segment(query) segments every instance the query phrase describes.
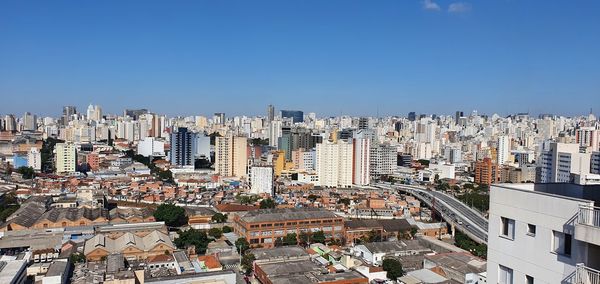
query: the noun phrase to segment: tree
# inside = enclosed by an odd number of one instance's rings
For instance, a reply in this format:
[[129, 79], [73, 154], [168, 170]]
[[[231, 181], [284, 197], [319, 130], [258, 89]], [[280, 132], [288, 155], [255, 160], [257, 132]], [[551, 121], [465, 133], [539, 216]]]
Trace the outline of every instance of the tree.
[[185, 231], [178, 231], [179, 237], [175, 239], [174, 243], [178, 248], [183, 249], [192, 244], [195, 247], [196, 253], [201, 254], [205, 253], [208, 245], [211, 241], [207, 236], [206, 232], [194, 229], [190, 229]]
[[312, 203], [314, 203], [319, 197], [319, 196], [312, 194], [311, 194], [306, 198]]
[[223, 233], [229, 233], [233, 231], [233, 229], [231, 227], [227, 226], [223, 226], [222, 229]]
[[270, 198], [266, 199], [261, 200], [260, 204], [260, 208], [262, 209], [266, 209], [275, 208], [276, 206], [275, 202]]
[[429, 166], [430, 162], [429, 160], [423, 159], [419, 159], [418, 161], [421, 165], [425, 166]]
[[384, 259], [382, 263], [382, 266], [383, 270], [387, 272], [386, 277], [392, 280], [395, 280], [400, 277], [404, 275], [404, 272], [401, 264], [398, 260], [392, 259]]
[[312, 237], [312, 241], [315, 243], [325, 243], [325, 239], [326, 239], [324, 232], [320, 230], [320, 231], [313, 233]]
[[78, 263], [85, 262], [86, 260], [85, 255], [82, 253], [77, 252], [72, 254], [71, 254], [69, 258], [70, 258], [71, 263]]
[[223, 233], [221, 229], [217, 228], [212, 228], [208, 230], [208, 235], [214, 238], [214, 239], [218, 239], [222, 237]]
[[367, 241], [370, 242], [378, 242], [382, 241], [380, 233], [374, 229], [369, 232], [368, 231], [367, 237]]
[[169, 170], [165, 170], [167, 171], [159, 171], [158, 174], [159, 177], [162, 181], [173, 184], [174, 183], [174, 179], [171, 171]]
[[351, 201], [349, 198], [342, 198], [338, 200], [338, 204], [344, 204], [347, 208], [350, 205]]
[[244, 238], [239, 238], [235, 241], [235, 245], [238, 251], [238, 253], [242, 254], [246, 253], [244, 252], [250, 248], [250, 245], [248, 241]]
[[160, 204], [154, 213], [154, 216], [157, 221], [164, 221], [167, 226], [174, 227], [179, 227], [187, 224], [188, 220], [187, 216], [185, 214], [185, 210], [181, 207], [177, 206], [173, 204]]
[[228, 216], [224, 214], [220, 213], [216, 213], [212, 216], [211, 220], [214, 222], [219, 223], [223, 223], [227, 222]]
[[310, 231], [304, 232], [303, 230], [299, 235], [299, 242], [304, 245], [308, 244], [309, 243], [311, 239], [311, 235], [312, 235]]
[[252, 273], [253, 267], [253, 263], [256, 259], [254, 255], [255, 254], [247, 253], [249, 254], [244, 254], [241, 261], [241, 265], [244, 270], [246, 275], [250, 275]]
[[288, 233], [283, 239], [283, 244], [286, 245], [296, 245], [298, 242], [297, 238], [297, 234], [295, 233]]
[[236, 198], [240, 204], [250, 204], [255, 202], [258, 200], [258, 196], [254, 195], [237, 195]]
[[35, 176], [35, 172], [33, 168], [32, 167], [28, 167], [22, 166], [23, 167], [19, 167], [17, 170], [18, 173], [21, 174], [23, 179], [33, 179]]
[[284, 245], [283, 239], [280, 237], [276, 238], [276, 239], [274, 243], [275, 247], [280, 247]]

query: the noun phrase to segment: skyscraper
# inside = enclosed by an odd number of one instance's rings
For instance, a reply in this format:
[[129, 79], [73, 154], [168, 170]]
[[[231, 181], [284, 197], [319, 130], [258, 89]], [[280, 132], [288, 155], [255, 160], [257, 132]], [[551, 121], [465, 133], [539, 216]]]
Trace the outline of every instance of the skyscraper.
[[63, 109], [62, 125], [67, 125], [72, 119], [73, 115], [77, 114], [76, 107], [74, 106], [64, 106]]
[[267, 112], [267, 118], [268, 122], [272, 122], [274, 120], [275, 110], [274, 106], [272, 105], [268, 105]]
[[284, 118], [290, 118], [292, 119], [292, 123], [302, 123], [304, 120], [302, 111], [292, 110], [281, 110], [281, 117]]
[[193, 154], [194, 150], [193, 145], [194, 136], [195, 134], [191, 132], [188, 132], [188, 128], [181, 127], [177, 129], [177, 131], [172, 133], [171, 136], [170, 160], [172, 165], [183, 166], [194, 166], [194, 158]]
[[408, 115], [408, 120], [411, 121], [411, 122], [416, 120], [416, 113], [414, 112], [409, 112]]
[[510, 137], [509, 137], [505, 135], [502, 135], [498, 137], [497, 144], [497, 161], [498, 165], [502, 165], [507, 162], [509, 162], [510, 150]]
[[225, 123], [225, 113], [214, 113], [213, 122], [215, 124], [220, 125], [224, 125]]
[[23, 130], [28, 131], [32, 131], [36, 130], [37, 126], [37, 116], [32, 114], [28, 112], [26, 112], [23, 117]]
[[458, 124], [459, 123], [459, 119], [464, 116], [464, 113], [461, 111], [456, 111], [455, 116], [455, 124]]

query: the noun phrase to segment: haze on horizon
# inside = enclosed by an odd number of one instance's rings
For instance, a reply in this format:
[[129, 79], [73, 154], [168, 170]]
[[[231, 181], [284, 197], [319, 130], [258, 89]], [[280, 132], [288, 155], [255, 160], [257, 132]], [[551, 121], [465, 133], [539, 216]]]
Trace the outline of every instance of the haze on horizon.
[[325, 116], [344, 114], [369, 116], [404, 115], [408, 112], [450, 114], [457, 110], [504, 115], [521, 112], [586, 115], [592, 108], [597, 115], [600, 105], [600, 37], [600, 2], [596, 1], [361, 1], [334, 0], [330, 1], [106, 1], [91, 2], [71, 1], [4, 1], [0, 3], [0, 114], [11, 113], [18, 115], [28, 111], [42, 115], [58, 116], [63, 105], [76, 105], [81, 112], [90, 103], [101, 105], [106, 113], [122, 113], [124, 108], [143, 108], [173, 116], [224, 112], [228, 115], [264, 115], [267, 104], [273, 104], [278, 109], [297, 109]]

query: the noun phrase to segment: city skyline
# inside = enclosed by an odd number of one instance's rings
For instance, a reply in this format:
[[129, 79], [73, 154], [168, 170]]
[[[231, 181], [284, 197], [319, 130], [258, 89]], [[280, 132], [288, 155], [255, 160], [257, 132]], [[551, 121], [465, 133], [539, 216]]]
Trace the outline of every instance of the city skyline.
[[297, 109], [329, 116], [344, 114], [367, 116], [403, 114], [412, 111], [419, 113], [441, 113], [475, 109], [482, 113], [503, 115], [522, 112], [572, 115], [588, 113], [590, 108], [600, 109], [598, 78], [600, 74], [600, 44], [594, 27], [600, 26], [598, 2], [559, 3], [502, 1], [470, 2], [444, 1], [379, 1], [375, 3], [339, 1], [315, 1], [282, 3], [269, 1], [228, 3], [186, 2], [170, 5], [158, 2], [128, 3], [106, 1], [76, 5], [70, 1], [47, 3], [3, 2], [0, 6], [0, 62], [0, 92], [3, 96], [0, 112], [20, 114], [27, 111], [43, 115], [56, 114], [61, 105], [85, 106], [90, 103], [102, 105], [106, 113], [119, 113], [125, 108], [143, 107], [172, 116], [223, 111], [233, 114], [263, 115], [266, 104], [272, 104], [284, 109]]

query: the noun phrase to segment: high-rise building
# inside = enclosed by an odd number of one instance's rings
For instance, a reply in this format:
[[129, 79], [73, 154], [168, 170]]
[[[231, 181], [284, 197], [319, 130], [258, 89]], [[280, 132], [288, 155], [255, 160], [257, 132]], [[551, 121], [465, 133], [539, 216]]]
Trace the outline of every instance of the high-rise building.
[[487, 283], [593, 283], [600, 278], [600, 225], [599, 219], [600, 209], [594, 206], [598, 203], [597, 186], [586, 186], [571, 184], [504, 184], [491, 186], [488, 234], [487, 271]]
[[37, 116], [32, 114], [28, 112], [26, 112], [23, 117], [22, 119], [23, 121], [23, 130], [28, 131], [33, 131], [37, 129]]
[[72, 119], [75, 114], [77, 114], [77, 111], [75, 106], [64, 106], [63, 109], [62, 124], [64, 125], [68, 125], [68, 124]]
[[489, 185], [497, 182], [499, 178], [498, 175], [498, 165], [489, 158], [484, 158], [484, 159], [475, 163], [475, 181], [476, 183]]
[[179, 127], [176, 132], [171, 133], [170, 147], [170, 160], [172, 165], [183, 166], [194, 166], [194, 154], [193, 156], [194, 149], [193, 144], [195, 133], [189, 132], [187, 128], [183, 127]]
[[149, 113], [147, 109], [125, 109], [124, 112], [124, 116], [128, 116], [133, 119], [136, 120], [138, 120], [141, 115]]
[[410, 122], [411, 120], [411, 122], [416, 120], [416, 113], [414, 112], [409, 112], [407, 117]]
[[268, 122], [272, 122], [274, 119], [275, 113], [275, 109], [273, 105], [268, 105], [267, 112], [267, 118]]
[[87, 109], [87, 114], [86, 118], [89, 120], [96, 121], [100, 121], [102, 118], [102, 110], [100, 106], [90, 104]]
[[194, 153], [195, 159], [199, 159], [203, 158], [209, 160], [209, 162], [211, 157], [210, 142], [210, 137], [205, 135], [204, 133], [199, 133], [195, 135], [194, 140]]
[[364, 137], [361, 137], [352, 139], [353, 143], [353, 184], [364, 186], [370, 183], [370, 160], [371, 139]]
[[278, 142], [278, 149], [285, 151], [285, 158], [287, 162], [292, 160], [291, 152], [301, 148], [306, 149], [312, 149], [322, 140], [322, 136], [313, 135], [312, 130], [302, 127], [291, 127], [287, 126], [281, 128], [281, 136]]
[[373, 178], [378, 178], [385, 175], [392, 175], [397, 166], [397, 151], [396, 147], [386, 143], [381, 144], [372, 144], [370, 148], [370, 176]]
[[217, 125], [224, 125], [225, 123], [225, 113], [214, 113], [213, 119], [213, 123]]
[[247, 160], [247, 138], [245, 137], [231, 136], [233, 135], [229, 134], [222, 137], [216, 137], [215, 142], [215, 172], [223, 176], [234, 176], [242, 178], [246, 176]]
[[292, 119], [292, 123], [300, 123], [304, 122], [303, 112], [302, 111], [292, 110], [281, 110], [281, 117], [284, 118], [290, 118]]
[[593, 127], [583, 127], [576, 130], [575, 133], [576, 143], [583, 147], [589, 147], [591, 151], [598, 151], [600, 147], [600, 130], [596, 129]]
[[455, 116], [455, 124], [459, 124], [459, 121], [461, 117], [464, 117], [464, 112], [460, 111], [456, 111]]
[[153, 137], [146, 137], [138, 142], [137, 149], [137, 154], [147, 157], [153, 156], [154, 157], [161, 157], [165, 156], [164, 142], [160, 141]]
[[497, 162], [500, 166], [508, 162], [510, 162], [509, 159], [511, 147], [510, 144], [510, 137], [509, 137], [505, 135], [502, 135], [498, 137], [497, 144]]
[[341, 140], [335, 142], [328, 140], [316, 145], [317, 171], [319, 178], [320, 185], [326, 187], [352, 187], [352, 179], [353, 165], [352, 161], [353, 155], [353, 149], [352, 142], [349, 142]]
[[41, 154], [37, 147], [31, 147], [28, 153], [27, 159], [28, 163], [27, 163], [30, 168], [31, 166], [34, 170], [39, 171], [41, 170]]
[[272, 166], [265, 166], [255, 165], [250, 167], [249, 174], [250, 192], [254, 194], [261, 194], [265, 193], [274, 196], [274, 170]]
[[358, 129], [360, 130], [364, 130], [369, 128], [369, 118], [365, 117], [360, 117], [358, 121]]
[[57, 143], [54, 150], [55, 154], [55, 164], [57, 173], [72, 173], [76, 171], [76, 164], [77, 158], [75, 145], [71, 143]]
[[580, 148], [579, 144], [569, 143], [563, 143], [551, 142], [544, 151], [541, 152], [538, 164], [538, 173], [536, 178], [536, 182], [541, 183], [562, 183], [579, 182], [577, 177], [585, 179], [585, 175], [590, 173], [591, 157], [591, 153], [580, 153]]
[[5, 115], [4, 120], [4, 130], [7, 131], [17, 131], [17, 126], [15, 116], [11, 114], [7, 114], [9, 115]]

